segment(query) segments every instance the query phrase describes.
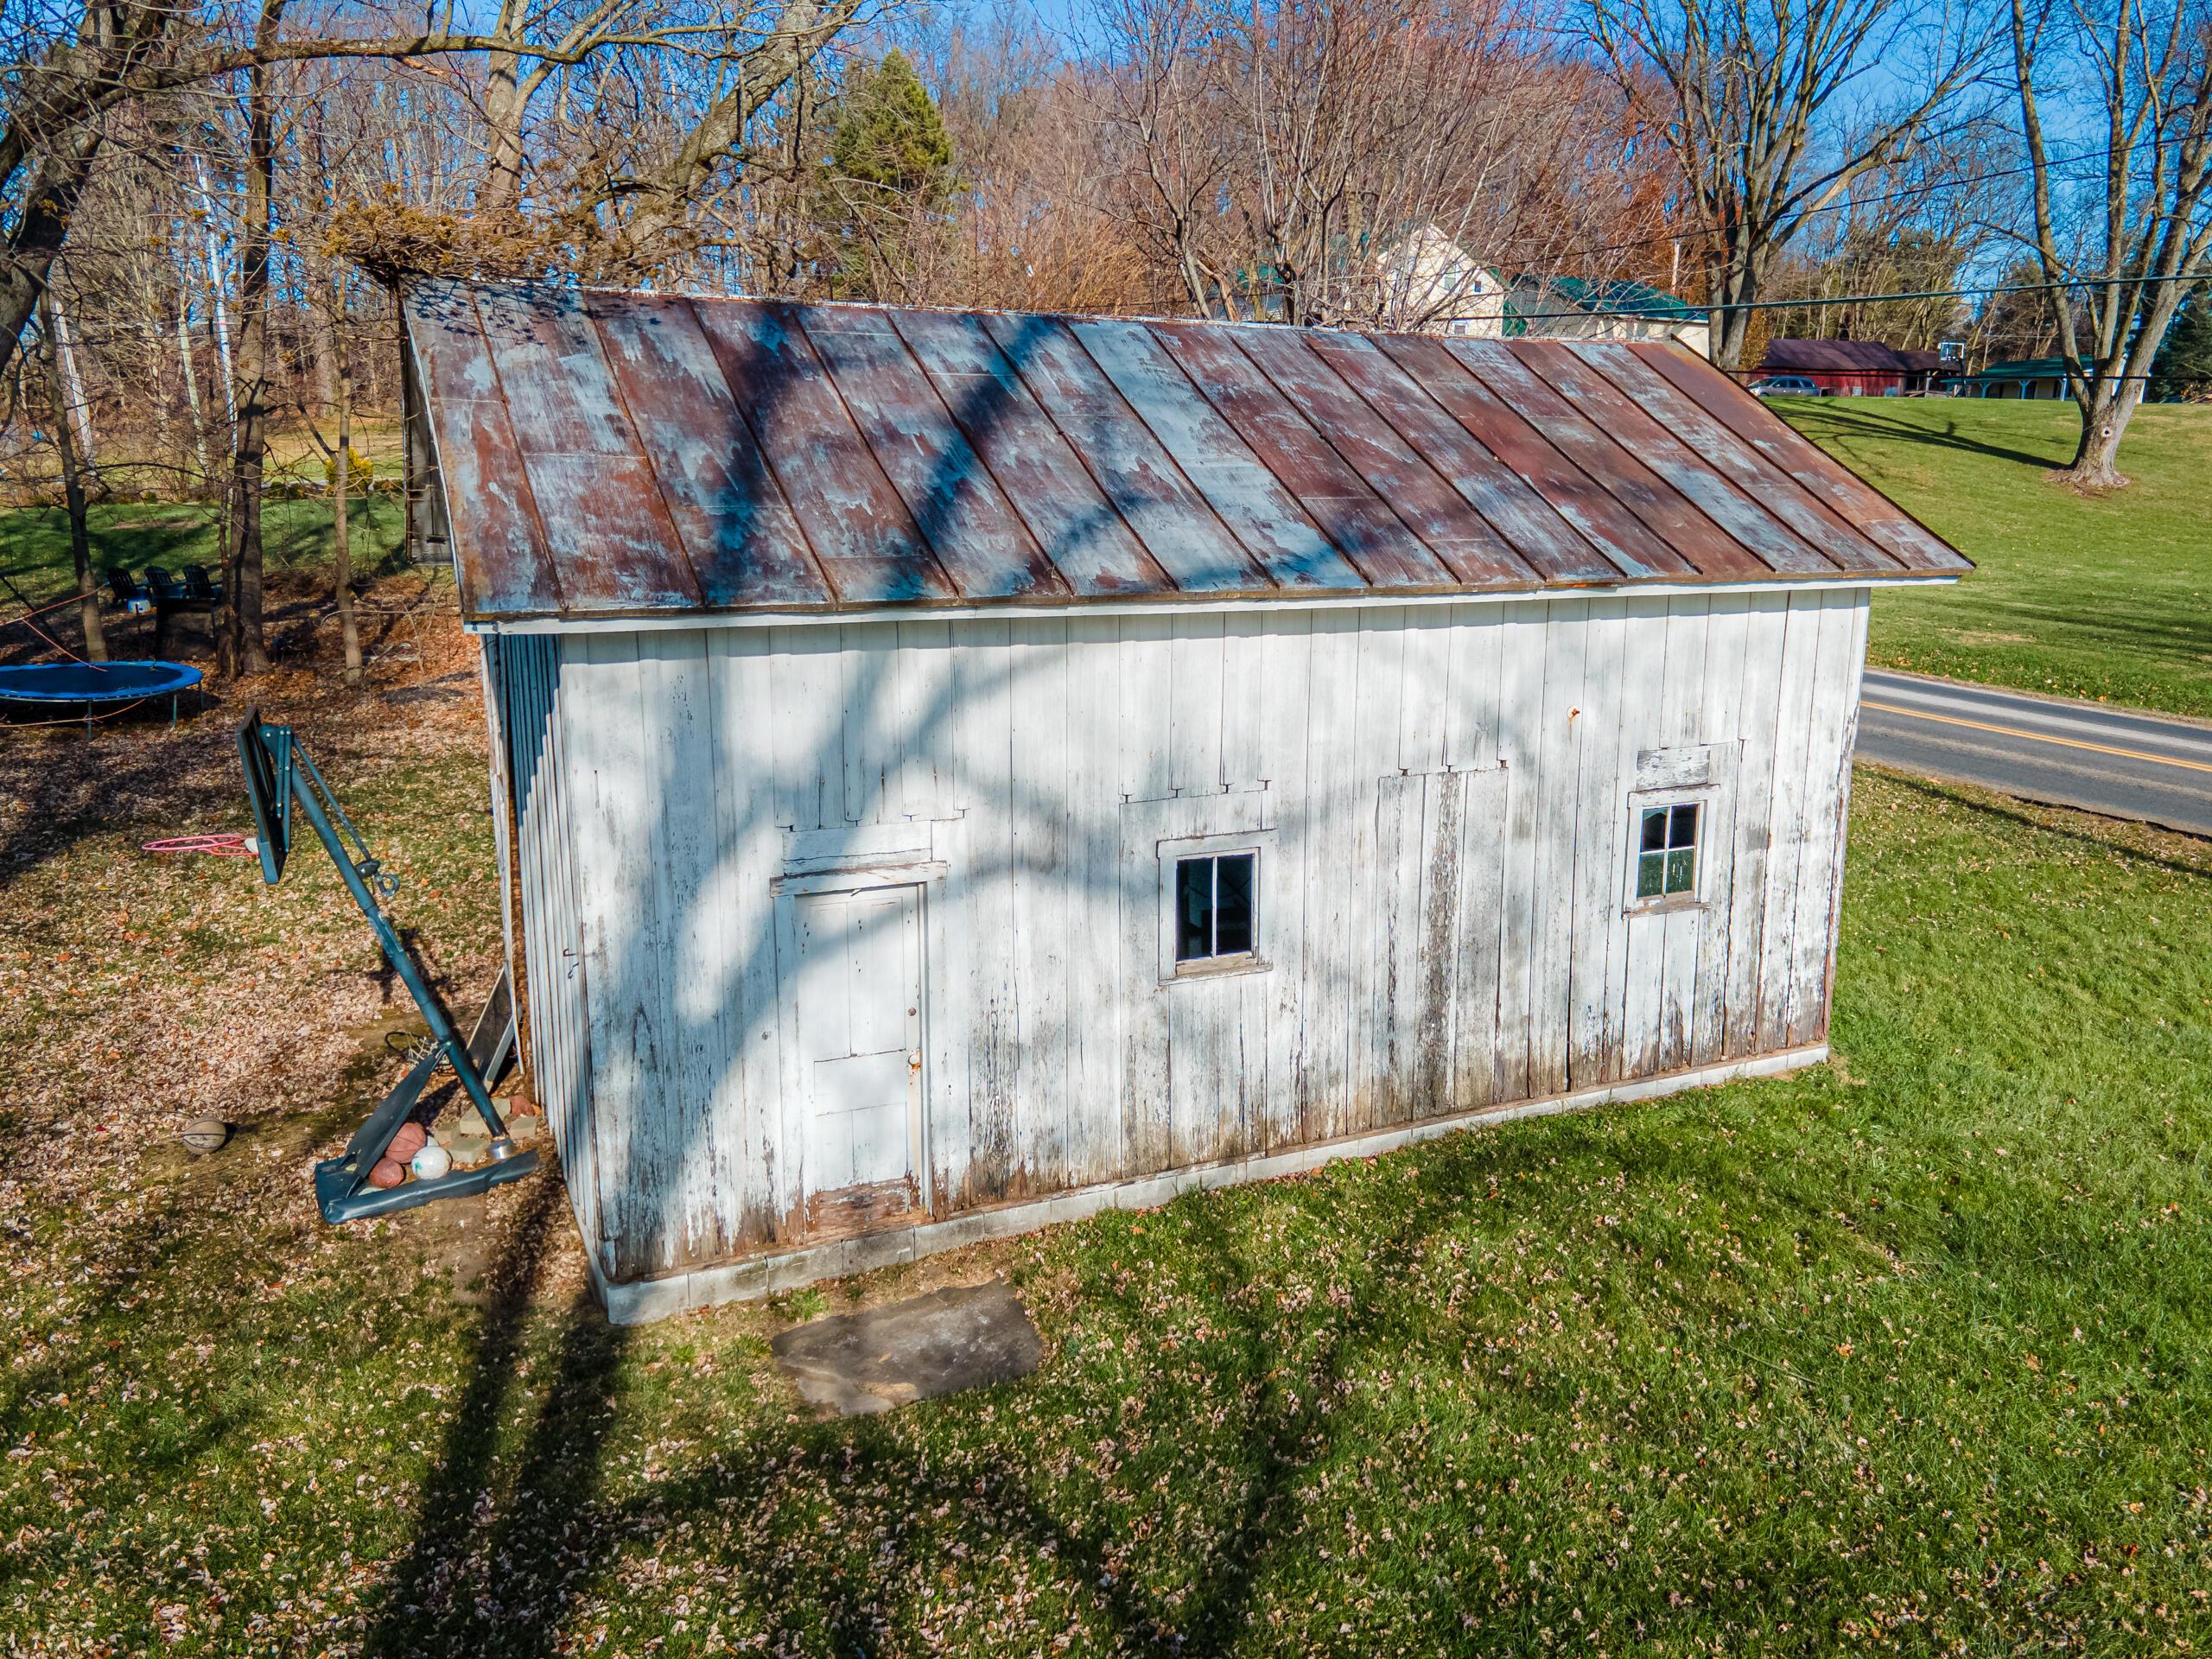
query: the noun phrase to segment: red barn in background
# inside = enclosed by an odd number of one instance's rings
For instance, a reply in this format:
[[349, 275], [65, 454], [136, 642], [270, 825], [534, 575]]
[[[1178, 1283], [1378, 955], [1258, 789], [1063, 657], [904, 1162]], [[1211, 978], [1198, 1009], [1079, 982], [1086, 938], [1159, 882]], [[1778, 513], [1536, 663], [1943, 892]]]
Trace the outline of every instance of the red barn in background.
[[1775, 339], [1769, 343], [1760, 370], [1763, 374], [1792, 374], [1814, 380], [1823, 395], [1892, 396], [1930, 391], [1943, 364], [1936, 352], [1897, 349], [1878, 341], [1841, 340]]

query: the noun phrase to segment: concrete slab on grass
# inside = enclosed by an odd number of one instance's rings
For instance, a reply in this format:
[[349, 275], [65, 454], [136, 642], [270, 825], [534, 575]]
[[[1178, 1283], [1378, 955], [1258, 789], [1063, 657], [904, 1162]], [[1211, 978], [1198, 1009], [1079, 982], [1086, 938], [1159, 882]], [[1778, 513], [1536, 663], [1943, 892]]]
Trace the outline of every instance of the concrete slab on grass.
[[934, 1398], [1025, 1376], [1036, 1369], [1041, 1359], [1041, 1342], [1014, 1292], [1001, 1281], [976, 1287], [946, 1287], [912, 1299], [847, 1315], [818, 1319], [785, 1332], [772, 1340], [772, 1351], [804, 1399], [840, 1416], [874, 1414], [911, 1402]]

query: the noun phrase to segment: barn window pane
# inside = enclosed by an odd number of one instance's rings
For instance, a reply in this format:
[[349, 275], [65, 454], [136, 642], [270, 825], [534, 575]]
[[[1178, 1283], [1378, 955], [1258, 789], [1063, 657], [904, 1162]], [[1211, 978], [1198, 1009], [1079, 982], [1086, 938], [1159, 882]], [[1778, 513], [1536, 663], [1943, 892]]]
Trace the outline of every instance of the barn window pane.
[[1175, 867], [1175, 959], [1179, 963], [1251, 954], [1255, 949], [1255, 895], [1256, 855], [1248, 853], [1179, 859]]
[[1638, 827], [1635, 896], [1641, 900], [1695, 892], [1700, 804], [1691, 803], [1642, 810]]
[[1217, 886], [1215, 955], [1248, 954], [1253, 948], [1254, 927], [1253, 886], [1255, 855], [1244, 854], [1220, 857], [1217, 861]]
[[1203, 958], [1211, 954], [1213, 860], [1202, 858], [1179, 861], [1176, 871], [1177, 893], [1176, 902], [1177, 931], [1176, 959], [1179, 962]]

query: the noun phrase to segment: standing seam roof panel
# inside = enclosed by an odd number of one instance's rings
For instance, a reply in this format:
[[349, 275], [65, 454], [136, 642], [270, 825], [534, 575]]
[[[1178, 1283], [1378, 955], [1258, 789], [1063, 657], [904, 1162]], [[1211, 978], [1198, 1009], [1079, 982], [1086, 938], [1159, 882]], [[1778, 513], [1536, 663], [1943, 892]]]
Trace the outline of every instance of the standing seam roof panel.
[[[1540, 581], [1615, 581], [1626, 573], [1554, 510], [1524, 475], [1427, 391], [1394, 351], [1366, 339], [1312, 337], [1315, 353], [1405, 439], [1429, 466], [1449, 482]], [[1441, 348], [1434, 340], [1417, 343]], [[1412, 342], [1392, 340], [1390, 348]]]
[[1632, 401], [1592, 365], [1548, 341], [1516, 342], [1511, 353], [1529, 372], [1541, 374], [1549, 389], [1694, 505], [1724, 534], [1738, 542], [1770, 569], [1810, 575], [1831, 575], [1838, 567], [1734, 486]]
[[1071, 333], [1059, 320], [989, 313], [983, 320], [995, 341], [1040, 408], [1052, 418], [1176, 588], [1185, 593], [1250, 591], [1272, 588], [1182, 473], [1155, 434], [1142, 422]]
[[1689, 499], [1631, 454], [1613, 435], [1532, 372], [1504, 342], [1452, 340], [1446, 348], [1493, 395], [1540, 429], [1554, 448], [1662, 540], [1691, 569], [1745, 577], [1766, 575], [1772, 568], [1737, 538], [1724, 532]]
[[423, 419], [431, 432], [445, 488], [446, 515], [457, 570], [461, 573], [464, 601], [477, 613], [546, 614], [563, 609], [563, 595], [527, 480], [509, 408], [469, 290], [455, 283], [423, 283], [410, 296], [409, 334], [424, 399]]
[[957, 591], [931, 554], [907, 511], [865, 442], [803, 333], [768, 308], [749, 303], [694, 303], [735, 400], [841, 602], [869, 603], [953, 598]]
[[1281, 587], [1355, 588], [1367, 585], [1306, 514], [1290, 491], [1255, 457], [1230, 425], [1209, 404], [1146, 327], [1136, 322], [1080, 321], [1071, 325], [1075, 335], [1177, 462], [1181, 471], [1270, 579]]
[[1820, 493], [1877, 543], [1892, 554], [1909, 569], [1958, 570], [1970, 568], [1967, 561], [1813, 443], [1764, 409], [1757, 398], [1704, 362], [1681, 356], [1663, 347], [1637, 347], [1643, 359], [1810, 489]]
[[[1329, 443], [1274, 380], [1254, 370], [1245, 353], [1220, 330], [1155, 323], [1154, 335], [1262, 461], [1294, 493], [1309, 515], [1355, 564], [1368, 583], [1379, 588], [1417, 588], [1447, 586], [1461, 579], [1461, 572], [1447, 567]], [[1510, 557], [1492, 536], [1502, 559]]]
[[1453, 486], [1297, 333], [1246, 330], [1235, 340], [1243, 353], [1312, 419], [1320, 436], [1422, 541], [1466, 577], [1515, 581], [1532, 581], [1535, 572]]
[[895, 311], [887, 314], [938, 391], [945, 408], [1073, 592], [1087, 595], [1161, 592], [1173, 586], [1000, 351], [978, 317], [953, 313]]
[[963, 596], [982, 598], [1065, 594], [1065, 585], [944, 409], [931, 381], [882, 311], [858, 307], [810, 306], [794, 312], [868, 446], [954, 586]]
[[[1391, 337], [1373, 351], [1378, 359], [1386, 353], [1416, 386], [1415, 397], [1429, 399], [1506, 466], [1516, 481], [1575, 534], [1576, 540], [1601, 560], [1571, 567], [1569, 573], [1595, 581], [1609, 569], [1630, 577], [1681, 574], [1691, 569], [1666, 543], [1568, 461], [1530, 423], [1497, 397], [1435, 338]], [[1524, 543], [1522, 552], [1541, 569], [1545, 568]], [[1327, 350], [1332, 362], [1339, 353]]]
[[1594, 342], [1573, 353], [1707, 461], [1842, 570], [1895, 573], [1902, 568], [1895, 558], [1867, 538], [1818, 496], [1653, 368], [1624, 342]]
[[740, 411], [716, 358], [686, 300], [639, 296], [616, 306], [588, 296], [586, 302], [647, 454], [656, 459], [658, 486], [697, 578], [703, 602], [715, 607], [766, 602], [801, 605], [828, 603], [832, 591]]
[[623, 606], [658, 608], [698, 605], [703, 597], [619, 391], [595, 329], [574, 290], [480, 290], [477, 308], [509, 408], [524, 470], [564, 594], [607, 593]]

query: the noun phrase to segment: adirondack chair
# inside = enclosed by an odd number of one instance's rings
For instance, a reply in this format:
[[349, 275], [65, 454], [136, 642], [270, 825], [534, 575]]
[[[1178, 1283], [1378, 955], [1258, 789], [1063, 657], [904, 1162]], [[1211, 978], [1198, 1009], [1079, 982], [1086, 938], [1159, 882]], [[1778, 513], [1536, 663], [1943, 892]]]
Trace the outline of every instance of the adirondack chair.
[[152, 595], [122, 567], [107, 567], [105, 574], [115, 606], [127, 614], [143, 614], [153, 608]]

